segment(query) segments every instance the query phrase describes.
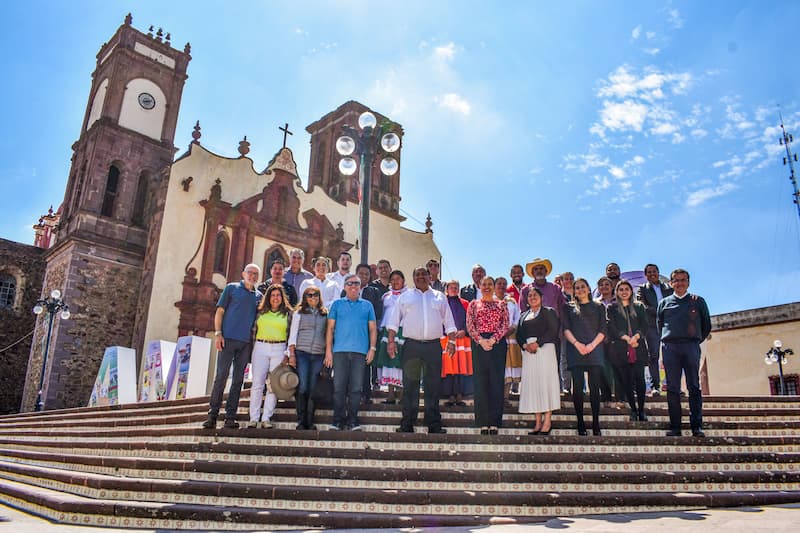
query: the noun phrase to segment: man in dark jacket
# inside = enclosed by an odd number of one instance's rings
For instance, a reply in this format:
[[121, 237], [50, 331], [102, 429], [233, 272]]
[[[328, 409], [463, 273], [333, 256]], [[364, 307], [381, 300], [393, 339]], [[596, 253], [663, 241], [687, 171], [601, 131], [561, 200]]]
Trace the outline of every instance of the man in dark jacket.
[[643, 270], [648, 281], [637, 288], [636, 298], [645, 308], [648, 326], [646, 334], [646, 343], [649, 359], [649, 368], [651, 379], [651, 390], [653, 395], [659, 395], [661, 390], [659, 361], [660, 357], [660, 334], [656, 324], [656, 313], [659, 302], [673, 293], [673, 289], [660, 281], [659, 270], [658, 266], [654, 264], [647, 264]]
[[680, 395], [681, 373], [685, 375], [689, 395], [690, 425], [693, 437], [705, 437], [702, 428], [702, 396], [699, 380], [699, 373], [701, 353], [700, 344], [709, 336], [711, 329], [710, 313], [703, 297], [688, 294], [689, 273], [682, 269], [676, 269], [671, 274], [670, 279], [674, 293], [660, 301], [657, 310], [657, 324], [660, 331], [667, 382], [667, 395], [670, 426], [667, 436], [681, 436], [681, 408]]

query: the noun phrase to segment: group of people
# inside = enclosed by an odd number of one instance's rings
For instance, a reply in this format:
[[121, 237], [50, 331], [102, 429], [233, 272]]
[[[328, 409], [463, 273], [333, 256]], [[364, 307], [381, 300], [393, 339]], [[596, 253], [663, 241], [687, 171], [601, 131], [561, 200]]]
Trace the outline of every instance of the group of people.
[[[233, 368], [225, 416], [225, 428], [237, 428], [236, 414], [246, 363], [253, 363], [249, 427], [270, 427], [277, 399], [265, 386], [269, 374], [281, 366], [293, 366], [300, 380], [296, 391], [297, 429], [316, 429], [311, 395], [323, 366], [333, 369], [333, 422], [328, 429], [361, 431], [358, 413], [360, 403], [371, 403], [372, 388], [384, 387], [389, 391], [384, 403], [401, 403], [402, 416], [397, 432], [413, 432], [417, 421], [421, 381], [424, 389], [424, 421], [429, 433], [446, 433], [440, 410], [440, 398], [447, 397], [446, 406], [465, 406], [464, 398], [474, 394], [475, 427], [483, 434], [499, 434], [511, 390], [518, 386], [519, 412], [534, 414], [533, 435], [548, 435], [552, 427], [552, 412], [560, 407], [562, 394], [572, 394], [579, 436], [589, 434], [584, 418], [584, 394], [588, 387], [592, 416], [592, 433], [600, 436], [600, 405], [615, 396], [617, 408], [624, 402], [630, 409], [630, 420], [646, 421], [645, 367], [649, 365], [653, 395], [660, 392], [659, 360], [663, 352], [670, 426], [667, 435], [681, 435], [680, 385], [684, 374], [689, 394], [691, 434], [702, 437], [702, 394], [699, 383], [700, 343], [710, 335], [710, 314], [703, 298], [688, 293], [689, 273], [682, 269], [672, 270], [669, 284], [662, 283], [657, 265], [645, 266], [646, 282], [637, 288], [621, 277], [619, 265], [610, 262], [594, 293], [587, 280], [566, 272], [547, 282], [553, 266], [547, 258], [511, 267], [509, 278], [488, 276], [480, 264], [472, 268], [472, 283], [461, 288], [457, 280], [441, 281], [439, 262], [433, 259], [413, 271], [411, 284], [385, 260], [378, 261], [375, 276], [369, 264], [359, 264], [352, 274], [350, 253], [342, 252], [333, 273], [325, 256], [312, 260], [313, 274], [303, 269], [303, 250], [291, 250], [289, 269], [279, 260], [270, 266], [271, 279], [257, 287], [260, 270], [256, 264], [246, 265], [240, 282], [227, 285], [220, 296], [215, 317], [215, 340], [219, 353], [206, 428], [216, 427], [224, 386]], [[534, 280], [523, 284], [525, 272]]]

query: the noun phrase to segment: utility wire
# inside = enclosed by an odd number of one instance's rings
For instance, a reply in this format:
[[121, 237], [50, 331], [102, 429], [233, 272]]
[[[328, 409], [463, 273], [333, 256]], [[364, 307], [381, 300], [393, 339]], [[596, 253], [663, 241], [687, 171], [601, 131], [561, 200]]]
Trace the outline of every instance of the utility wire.
[[32, 335], [33, 334], [35, 330], [31, 330], [30, 332], [10, 345], [4, 348], [0, 349], [0, 353], [2, 353], [8, 350], [21, 342]]

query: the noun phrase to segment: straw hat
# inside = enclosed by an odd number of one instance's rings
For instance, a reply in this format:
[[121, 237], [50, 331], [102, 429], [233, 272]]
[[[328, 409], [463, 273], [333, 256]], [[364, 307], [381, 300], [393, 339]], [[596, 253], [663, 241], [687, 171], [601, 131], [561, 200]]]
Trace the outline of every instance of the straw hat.
[[530, 278], [534, 278], [533, 270], [535, 266], [541, 265], [545, 266], [546, 270], [546, 277], [550, 274], [552, 270], [552, 263], [547, 259], [536, 258], [532, 261], [526, 264], [526, 272]]
[[295, 390], [299, 383], [299, 378], [292, 368], [286, 365], [281, 365], [270, 372], [270, 386], [271, 390], [279, 400], [291, 400], [294, 396]]

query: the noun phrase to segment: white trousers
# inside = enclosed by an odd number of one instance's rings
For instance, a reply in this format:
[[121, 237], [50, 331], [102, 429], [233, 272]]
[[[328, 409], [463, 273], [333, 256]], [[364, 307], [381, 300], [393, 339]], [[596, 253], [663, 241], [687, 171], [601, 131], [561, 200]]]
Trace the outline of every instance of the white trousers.
[[[251, 358], [251, 367], [252, 381], [249, 410], [249, 418], [250, 422], [269, 421], [273, 415], [277, 402], [276, 396], [267, 388], [266, 399], [264, 401], [264, 393], [268, 374], [280, 365], [285, 357], [286, 343], [268, 343], [256, 341], [253, 348]], [[264, 405], [263, 414], [261, 406], [263, 400]]]

